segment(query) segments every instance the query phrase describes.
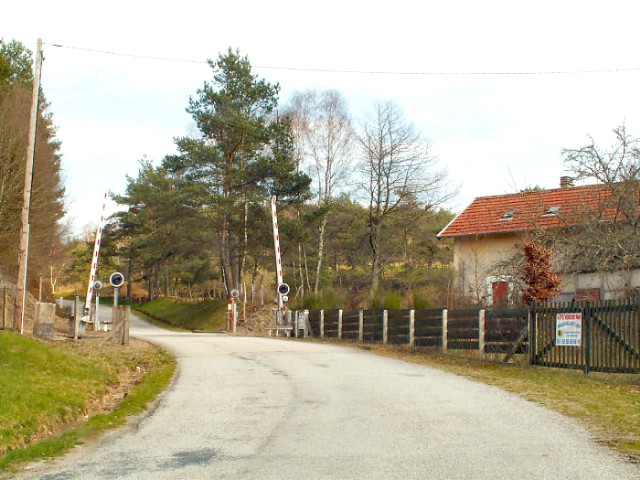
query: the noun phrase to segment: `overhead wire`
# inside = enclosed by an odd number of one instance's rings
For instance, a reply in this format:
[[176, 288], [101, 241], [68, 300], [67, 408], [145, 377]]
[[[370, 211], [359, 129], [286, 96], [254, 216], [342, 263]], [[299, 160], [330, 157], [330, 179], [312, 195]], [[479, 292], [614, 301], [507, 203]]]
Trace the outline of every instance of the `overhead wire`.
[[[252, 65], [256, 69], [264, 69], [300, 72], [369, 75], [427, 76], [528, 76], [561, 75], [593, 74], [635, 72], [640, 71], [640, 67], [569, 70], [525, 71], [447, 71], [425, 72], [371, 70], [331, 69], [282, 66]], [[109, 55], [160, 61], [201, 64], [208, 64], [208, 61], [170, 57], [152, 56], [109, 51], [89, 48], [63, 45], [55, 43], [43, 43], [46, 45], [59, 48]]]

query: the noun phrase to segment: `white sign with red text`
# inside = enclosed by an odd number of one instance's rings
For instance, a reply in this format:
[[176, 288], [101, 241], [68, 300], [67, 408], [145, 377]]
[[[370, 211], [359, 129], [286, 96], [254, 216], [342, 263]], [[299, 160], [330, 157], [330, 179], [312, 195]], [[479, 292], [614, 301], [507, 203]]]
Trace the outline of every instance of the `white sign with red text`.
[[556, 346], [581, 346], [582, 328], [582, 312], [575, 312], [573, 313], [558, 313], [556, 316]]

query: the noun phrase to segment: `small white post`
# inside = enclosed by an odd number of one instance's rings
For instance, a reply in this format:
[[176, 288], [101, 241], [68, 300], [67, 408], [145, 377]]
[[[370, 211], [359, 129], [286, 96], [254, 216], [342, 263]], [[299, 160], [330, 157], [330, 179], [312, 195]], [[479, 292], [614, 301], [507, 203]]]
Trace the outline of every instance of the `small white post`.
[[415, 310], [411, 309], [409, 313], [409, 345], [412, 347], [416, 346], [415, 345]]
[[342, 335], [343, 317], [343, 311], [344, 310], [340, 309], [338, 311], [338, 339], [342, 339]]
[[442, 346], [443, 352], [447, 352], [448, 346], [448, 310], [443, 308], [442, 313]]
[[324, 338], [324, 310], [320, 310], [320, 338]]
[[360, 342], [363, 342], [364, 338], [364, 310], [360, 309], [359, 312], [359, 334], [358, 332]]
[[480, 356], [484, 356], [485, 350], [485, 310], [480, 308], [478, 317], [479, 323], [479, 352]]
[[388, 310], [385, 309], [383, 312], [383, 344], [387, 344], [388, 340]]

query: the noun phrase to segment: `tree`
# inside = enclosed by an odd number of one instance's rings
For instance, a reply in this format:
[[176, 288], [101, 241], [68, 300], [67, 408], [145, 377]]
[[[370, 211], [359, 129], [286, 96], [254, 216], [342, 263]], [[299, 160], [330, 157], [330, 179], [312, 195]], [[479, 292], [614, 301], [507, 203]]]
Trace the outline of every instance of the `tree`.
[[[20, 220], [25, 171], [25, 158], [28, 142], [33, 75], [31, 68], [31, 52], [18, 41], [5, 42], [0, 39], [0, 243], [3, 247], [0, 251], [0, 267], [14, 277], [18, 268], [18, 250], [21, 224]], [[41, 94], [36, 129], [36, 141], [30, 214], [29, 267], [28, 271], [27, 288], [36, 289], [38, 275], [46, 276], [61, 263], [64, 252], [62, 241], [65, 231], [61, 221], [64, 214], [64, 190], [61, 174], [60, 144], [55, 137], [53, 121], [43, 94]]]
[[344, 97], [335, 90], [327, 90], [320, 92], [310, 90], [305, 92], [298, 92], [292, 98], [289, 109], [295, 125], [295, 137], [298, 141], [298, 155], [306, 159], [313, 172], [316, 185], [317, 204], [320, 212], [320, 220], [318, 230], [318, 239], [316, 273], [313, 293], [317, 294], [320, 283], [320, 274], [323, 262], [326, 230], [336, 189], [340, 182], [345, 182], [348, 177], [347, 168], [352, 157], [354, 132]]
[[640, 139], [629, 136], [624, 125], [613, 130], [616, 142], [608, 149], [600, 148], [591, 136], [588, 145], [575, 149], [566, 149], [562, 150], [565, 165], [577, 180], [590, 180], [602, 185], [603, 191], [602, 199], [595, 209], [578, 212], [571, 222], [576, 225], [563, 230], [562, 235], [554, 235], [554, 240], [559, 250], [565, 254], [561, 255], [563, 270], [568, 272], [595, 271], [607, 272], [628, 270], [640, 266], [640, 210], [639, 206], [640, 190]]
[[[197, 202], [207, 211], [210, 231], [216, 232], [220, 266], [227, 292], [241, 286], [251, 235], [250, 210], [254, 208], [266, 209], [271, 195], [276, 195], [283, 201], [302, 197], [309, 184], [309, 178], [296, 172], [292, 155], [293, 149], [289, 120], [278, 118], [277, 111], [279, 86], [260, 79], [252, 73], [249, 59], [230, 49], [209, 65], [215, 71], [212, 84], [205, 82], [203, 89], [197, 91], [197, 98], [191, 98], [187, 110], [192, 116], [200, 133], [198, 138], [179, 138], [176, 142], [180, 154], [168, 160], [167, 166], [172, 172], [180, 174], [185, 181], [199, 185]], [[267, 232], [251, 232], [263, 236]]]
[[127, 278], [146, 281], [149, 300], [162, 292], [167, 297], [172, 287], [185, 286], [190, 289], [193, 284], [210, 278], [211, 268], [210, 258], [212, 250], [203, 227], [205, 213], [196, 200], [201, 194], [197, 191], [198, 185], [182, 181], [179, 175], [170, 173], [165, 165], [154, 167], [148, 159], [140, 161], [140, 169], [136, 178], [127, 177], [128, 184], [124, 195], [117, 195], [113, 197], [119, 204], [128, 206], [127, 210], [115, 213], [114, 220], [105, 231], [107, 240], [117, 247], [117, 251], [127, 263]]
[[553, 270], [551, 264], [551, 252], [541, 245], [532, 241], [527, 241], [523, 246], [525, 261], [522, 278], [525, 285], [525, 289], [523, 293], [523, 300], [527, 303], [534, 301], [542, 301], [553, 297], [559, 293], [560, 289], [560, 280], [557, 274]]
[[363, 176], [362, 187], [367, 194], [368, 210], [368, 237], [371, 255], [371, 278], [370, 293], [372, 297], [377, 291], [385, 262], [386, 250], [386, 227], [403, 205], [410, 201], [415, 202], [428, 211], [451, 197], [451, 193], [446, 190], [446, 172], [438, 168], [436, 159], [431, 152], [431, 144], [423, 138], [406, 119], [397, 105], [388, 102], [376, 104], [372, 116], [364, 123], [359, 140], [362, 152], [361, 172]]

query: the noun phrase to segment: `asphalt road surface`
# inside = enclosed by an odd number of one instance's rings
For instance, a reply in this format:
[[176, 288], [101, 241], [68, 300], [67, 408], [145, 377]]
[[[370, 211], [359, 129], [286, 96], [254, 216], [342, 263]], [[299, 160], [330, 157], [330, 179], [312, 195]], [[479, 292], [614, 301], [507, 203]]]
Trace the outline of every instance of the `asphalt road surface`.
[[173, 386], [163, 395], [156, 408], [126, 426], [89, 445], [78, 447], [64, 458], [31, 467], [21, 478], [60, 479], [503, 479], [640, 479], [640, 469], [591, 441], [585, 431], [565, 417], [500, 390], [433, 369], [375, 355], [353, 348], [275, 339], [167, 332], [134, 318], [131, 334], [164, 346], [178, 356], [179, 370]]

